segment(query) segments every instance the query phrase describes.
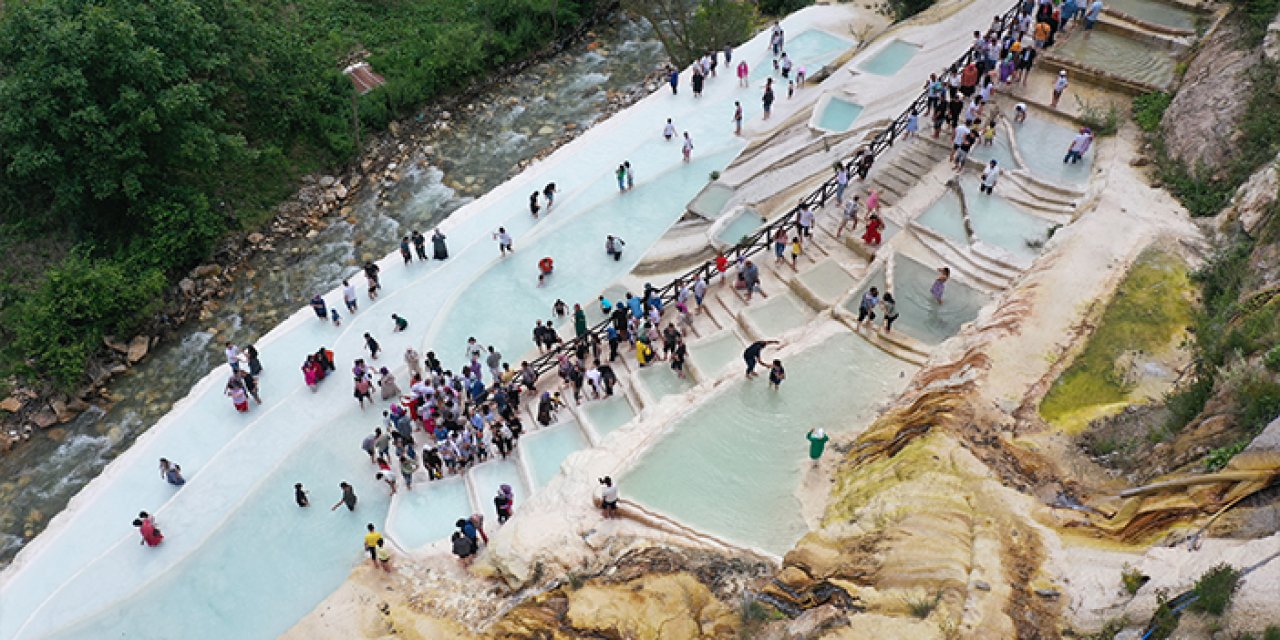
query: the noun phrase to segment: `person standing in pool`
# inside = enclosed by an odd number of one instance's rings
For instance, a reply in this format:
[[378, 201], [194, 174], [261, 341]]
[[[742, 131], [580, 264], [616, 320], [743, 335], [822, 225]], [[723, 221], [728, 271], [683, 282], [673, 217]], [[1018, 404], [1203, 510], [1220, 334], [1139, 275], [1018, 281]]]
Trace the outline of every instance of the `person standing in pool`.
[[494, 502], [497, 520], [499, 524], [503, 524], [509, 520], [512, 514], [514, 499], [513, 490], [510, 484], [502, 484], [494, 498]]
[[770, 388], [776, 391], [780, 388], [781, 383], [785, 380], [786, 376], [784, 367], [779, 359], [774, 359], [769, 372], [769, 382]]
[[754, 370], [756, 366], [765, 364], [762, 358], [763, 349], [770, 344], [778, 344], [777, 340], [765, 340], [754, 342], [744, 350], [743, 356], [746, 366], [746, 376], [748, 379], [753, 378], [757, 375]]
[[623, 164], [626, 175], [626, 190], [629, 191], [634, 188], [635, 178], [631, 163], [627, 159]]
[[673, 96], [678, 94], [679, 72], [677, 69], [672, 68], [668, 76], [668, 82], [671, 88]]
[[863, 295], [860, 301], [857, 327], [860, 331], [865, 322], [870, 322], [874, 323], [876, 316], [874, 310], [879, 304], [879, 293], [877, 288], [873, 286]]
[[733, 121], [735, 126], [735, 135], [741, 136], [743, 116], [743, 110], [739, 101], [735, 101], [735, 108], [733, 117]]
[[539, 191], [533, 191], [529, 198], [529, 209], [533, 218], [537, 219], [539, 212], [541, 208], [539, 202]]
[[[1069, 84], [1066, 70], [1060, 70], [1053, 86], [1053, 90], [1050, 108], [1057, 108], [1060, 99]], [[1086, 29], [1090, 28], [1087, 25]], [[1097, 4], [1101, 4], [1099, 1]]]
[[736, 68], [736, 71], [739, 82], [739, 86], [744, 88], [748, 87], [748, 74], [749, 70], [747, 62], [744, 60], [739, 62]]
[[691, 154], [694, 148], [693, 142], [688, 131], [683, 134], [684, 141], [682, 147], [682, 158], [684, 163], [689, 163], [691, 159]]
[[884, 329], [885, 333], [891, 333], [891, 329], [893, 322], [897, 319], [899, 314], [896, 310], [896, 301], [891, 293], [886, 290], [881, 304], [884, 315]]
[[309, 497], [307, 492], [304, 488], [302, 483], [295, 483], [295, 491], [294, 495], [297, 506], [303, 508], [309, 507]]
[[996, 159], [991, 159], [988, 166], [984, 170], [981, 176], [980, 193], [991, 195], [999, 177], [1001, 171], [999, 167]]
[[938, 269], [939, 276], [935, 280], [930, 288], [930, 292], [936, 303], [940, 305], [943, 304], [943, 298], [946, 283], [950, 276], [950, 271], [949, 267], [943, 266]]
[[345, 481], [338, 484], [342, 492], [340, 500], [331, 507], [331, 511], [336, 511], [337, 508], [345, 505], [349, 511], [354, 511], [357, 504], [357, 497], [351, 485]]
[[609, 257], [611, 257], [616, 261], [620, 260], [622, 253], [622, 249], [625, 243], [622, 239], [608, 234], [605, 245], [606, 253]]
[[816, 428], [807, 433], [806, 438], [809, 442], [809, 456], [812, 461], [816, 465], [823, 454], [829, 438], [822, 428]]
[[435, 228], [432, 236], [433, 254], [433, 259], [438, 260], [444, 260], [448, 258], [448, 252], [446, 242], [446, 236], [441, 232], [439, 228]]
[[767, 78], [762, 98], [763, 112], [763, 119], [768, 120], [770, 116], [772, 105], [775, 99], [772, 83], [772, 78]]
[[700, 98], [702, 93], [705, 78], [702, 72], [700, 64], [695, 64], [692, 71], [691, 82], [694, 98]]
[[615, 171], [615, 175], [618, 187], [620, 193], [625, 193], [626, 189], [627, 170], [624, 164], [620, 164]]
[[667, 118], [666, 123], [663, 129], [663, 136], [665, 140], [670, 141], [675, 135], [676, 129], [671, 118]]

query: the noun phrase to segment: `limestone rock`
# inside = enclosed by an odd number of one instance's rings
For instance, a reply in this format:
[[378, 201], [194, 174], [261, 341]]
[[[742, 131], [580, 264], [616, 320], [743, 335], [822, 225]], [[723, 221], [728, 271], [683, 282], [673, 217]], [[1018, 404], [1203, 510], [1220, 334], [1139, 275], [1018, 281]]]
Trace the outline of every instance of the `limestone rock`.
[[247, 240], [252, 244], [258, 244], [264, 241], [266, 237], [261, 233], [255, 232], [248, 235]]
[[331, 187], [335, 184], [336, 180], [333, 176], [327, 176], [327, 175], [320, 178], [318, 183], [321, 188], [327, 189]]
[[192, 273], [194, 278], [199, 279], [215, 276], [221, 273], [222, 269], [221, 265], [211, 264], [207, 264], [205, 265], [201, 265], [195, 268]]
[[1269, 163], [1254, 173], [1237, 191], [1233, 198], [1229, 211], [1234, 213], [1246, 233], [1255, 235], [1261, 223], [1270, 211], [1280, 189], [1280, 172], [1276, 169], [1280, 160], [1279, 156], [1276, 161]]
[[738, 623], [738, 617], [732, 609], [714, 598], [707, 587], [686, 572], [672, 575], [645, 576], [624, 584], [603, 586], [589, 585], [569, 593], [568, 619], [575, 629], [602, 634], [607, 637], [654, 638], [724, 637], [732, 634]]
[[184, 296], [191, 296], [195, 291], [196, 285], [194, 280], [190, 278], [184, 278], [178, 282], [179, 289]]
[[75, 418], [76, 413], [70, 410], [66, 402], [60, 399], [52, 399], [49, 404], [49, 408], [53, 411], [58, 423], [65, 423], [70, 421]]
[[45, 409], [35, 414], [32, 418], [32, 422], [41, 429], [46, 429], [58, 423], [57, 417], [51, 410]]
[[10, 396], [1, 401], [0, 402], [0, 410], [9, 413], [15, 413], [22, 409], [23, 404], [22, 400], [14, 396]]
[[149, 339], [145, 336], [136, 336], [129, 343], [126, 355], [127, 360], [131, 364], [136, 363], [146, 356], [149, 349], [150, 343]]
[[[1225, 21], [1218, 30], [1202, 41], [1200, 49], [1186, 70], [1181, 87], [1163, 116], [1161, 133], [1170, 156], [1184, 163], [1193, 170], [1202, 166], [1211, 173], [1223, 168], [1234, 146], [1233, 141], [1239, 134], [1238, 125], [1251, 91], [1249, 73], [1261, 57], [1258, 49], [1239, 49], [1242, 38], [1237, 28]], [[1205, 140], [1214, 140], [1215, 144], [1206, 144]]]

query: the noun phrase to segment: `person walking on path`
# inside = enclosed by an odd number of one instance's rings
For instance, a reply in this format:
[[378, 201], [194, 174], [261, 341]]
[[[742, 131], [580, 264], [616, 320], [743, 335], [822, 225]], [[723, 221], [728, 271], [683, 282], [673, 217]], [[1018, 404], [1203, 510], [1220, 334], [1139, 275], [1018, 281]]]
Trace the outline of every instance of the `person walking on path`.
[[754, 342], [744, 350], [743, 356], [746, 366], [746, 377], [749, 379], [756, 377], [755, 366], [765, 364], [762, 358], [762, 352], [769, 344], [778, 344], [777, 340], [764, 340]]
[[397, 314], [390, 314], [393, 321], [393, 332], [402, 332], [406, 330], [408, 326], [407, 320]]
[[627, 169], [625, 164], [620, 164], [616, 169], [615, 174], [618, 187], [620, 193], [625, 193], [627, 189], [626, 187], [627, 179]]
[[786, 373], [780, 359], [774, 359], [770, 368], [769, 375], [769, 382], [770, 388], [776, 391], [779, 390], [781, 383], [786, 379]]
[[772, 78], [768, 78], [766, 83], [762, 97], [763, 113], [763, 119], [768, 120], [771, 113], [771, 109], [775, 99], [772, 83]]
[[304, 488], [302, 483], [295, 483], [294, 492], [295, 501], [298, 507], [303, 508], [309, 507], [310, 503], [308, 493]]
[[604, 518], [609, 519], [617, 518], [618, 512], [618, 489], [609, 475], [599, 479], [599, 483], [602, 485], [601, 502], [601, 506]]
[[411, 234], [412, 243], [418, 260], [425, 262], [429, 259], [425, 248], [426, 239], [425, 236], [415, 229]]
[[742, 273], [746, 292], [746, 299], [749, 303], [753, 294], [757, 292], [763, 297], [768, 298], [767, 294], [765, 294], [760, 286], [760, 280], [758, 267], [750, 260], [746, 260], [744, 264]]
[[672, 68], [668, 76], [668, 82], [671, 88], [672, 95], [678, 95], [679, 71], [673, 68]]
[[860, 207], [860, 196], [854, 195], [845, 203], [841, 222], [837, 229], [835, 236], [838, 240], [847, 224], [852, 232], [856, 228], [858, 212]]
[[351, 485], [345, 481], [338, 484], [342, 492], [340, 500], [331, 507], [331, 511], [336, 511], [337, 508], [345, 505], [349, 511], [355, 511], [357, 503], [357, 497]]
[[357, 312], [358, 308], [358, 297], [354, 286], [350, 284], [349, 279], [343, 279], [343, 299], [348, 312], [353, 314]]
[[749, 70], [747, 62], [744, 60], [739, 62], [736, 68], [736, 71], [740, 87], [744, 88], [748, 87], [748, 80]]
[[940, 305], [943, 304], [943, 298], [945, 290], [945, 285], [950, 276], [950, 271], [949, 267], [943, 266], [938, 269], [939, 274], [931, 286], [930, 292], [936, 303]]
[[670, 141], [674, 137], [676, 133], [676, 129], [671, 118], [667, 118], [666, 123], [663, 128], [663, 136], [665, 140]]
[[529, 209], [534, 219], [536, 219], [541, 208], [539, 202], [539, 191], [533, 191], [530, 196], [529, 201]]
[[1060, 99], [1069, 84], [1066, 70], [1060, 70], [1053, 86], [1053, 91], [1050, 108], [1057, 108]]
[[735, 108], [732, 120], [734, 122], [735, 130], [735, 135], [741, 135], [743, 118], [743, 110], [739, 101], [735, 101]]
[[687, 131], [683, 133], [682, 157], [684, 163], [689, 163], [691, 160], [691, 155], [694, 148], [693, 142], [689, 133]]
[[380, 267], [372, 261], [367, 261], [363, 268], [368, 285], [368, 294], [370, 299], [376, 299], [380, 286], [379, 276], [380, 272]]
[[605, 244], [606, 254], [611, 257], [616, 261], [620, 260], [622, 253], [622, 249], [626, 243], [620, 238], [612, 235], [608, 235]]
[[511, 236], [507, 232], [504, 227], [501, 227], [493, 234], [493, 238], [498, 242], [500, 251], [500, 256], [504, 257], [509, 253], [513, 252], [512, 244], [513, 245]]
[[809, 443], [809, 457], [813, 462], [815, 466], [823, 454], [829, 438], [822, 428], [816, 428], [807, 433], [806, 438]]
[[546, 201], [546, 205], [547, 213], [549, 214], [554, 204], [554, 199], [557, 192], [557, 187], [555, 183], [551, 182], [544, 186], [543, 195]]
[[691, 77], [691, 84], [694, 98], [699, 98], [701, 97], [705, 79], [704, 74], [702, 73], [700, 65], [694, 64]]
[[580, 304], [575, 303], [573, 310], [573, 322], [576, 336], [580, 338], [587, 335], [588, 331], [587, 320], [585, 313]]
[[837, 206], [843, 206], [844, 202], [844, 194], [849, 182], [849, 175], [847, 170], [842, 162], [836, 162], [834, 167], [836, 187], [835, 197]]
[[626, 190], [629, 191], [634, 188], [635, 178], [631, 163], [627, 159], [623, 164], [626, 174]]
[[411, 244], [409, 236], [403, 236], [399, 244], [399, 248], [404, 264], [409, 265], [413, 259], [411, 248]]
[[444, 260], [448, 258], [448, 252], [446, 242], [446, 236], [441, 232], [439, 228], [435, 228], [432, 236], [433, 254], [433, 259], [438, 260]]
[[370, 333], [366, 332], [363, 336], [366, 348], [371, 353], [371, 359], [376, 360], [381, 349], [379, 344]]
[[422, 377], [423, 374], [420, 354], [414, 348], [409, 346], [404, 353], [404, 359], [413, 377]]
[[316, 315], [322, 322], [328, 320], [328, 312], [327, 307], [322, 296], [318, 294], [315, 294], [309, 303]]

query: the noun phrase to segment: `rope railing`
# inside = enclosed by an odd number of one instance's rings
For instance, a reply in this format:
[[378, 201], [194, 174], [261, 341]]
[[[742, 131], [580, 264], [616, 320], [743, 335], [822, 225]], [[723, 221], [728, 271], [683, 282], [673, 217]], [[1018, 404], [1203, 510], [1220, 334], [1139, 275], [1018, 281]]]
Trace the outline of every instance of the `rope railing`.
[[[833, 175], [783, 216], [746, 237], [724, 253], [730, 264], [736, 264], [767, 249], [771, 238], [781, 229], [790, 231], [798, 227], [798, 213], [801, 207], [822, 208], [836, 192], [836, 179]], [[913, 112], [919, 114], [928, 104], [927, 86], [917, 97], [891, 124], [876, 135], [851, 158], [840, 163], [846, 171], [853, 172], [864, 162], [870, 167], [879, 155], [893, 146], [907, 126], [907, 122]], [[572, 354], [592, 336], [604, 343], [603, 333], [613, 320], [607, 318], [588, 328], [587, 334], [563, 341], [549, 351], [540, 355], [530, 363], [539, 377], [557, 368], [560, 356]], [[709, 260], [679, 276], [660, 288], [649, 290], [650, 295], [660, 299], [664, 308], [675, 301], [681, 284], [694, 282], [697, 278], [713, 276], [716, 272], [714, 260]], [[1020, 0], [1000, 18], [1000, 31], [995, 34], [999, 40], [1014, 25], [1022, 7]], [[972, 45], [944, 71], [949, 72], [962, 70], [975, 57]]]

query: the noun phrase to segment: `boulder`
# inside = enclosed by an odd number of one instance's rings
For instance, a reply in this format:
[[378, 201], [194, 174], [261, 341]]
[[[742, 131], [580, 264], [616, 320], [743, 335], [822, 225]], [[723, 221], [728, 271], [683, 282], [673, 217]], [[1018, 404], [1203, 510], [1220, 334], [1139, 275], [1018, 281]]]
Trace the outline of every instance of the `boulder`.
[[67, 403], [60, 399], [54, 399], [49, 402], [49, 407], [54, 413], [59, 423], [65, 423], [70, 421], [75, 418], [76, 413], [70, 410]]
[[31, 419], [34, 425], [41, 429], [46, 429], [58, 423], [57, 417], [50, 409], [45, 409], [35, 414]]
[[346, 198], [348, 194], [348, 188], [341, 184], [337, 184], [334, 189], [333, 192], [337, 199], [341, 200]]
[[127, 353], [128, 349], [128, 345], [112, 336], [104, 336], [103, 341], [107, 347], [121, 354]]
[[10, 396], [1, 401], [0, 402], [0, 410], [9, 413], [15, 413], [22, 409], [23, 405], [23, 401], [15, 396]]
[[193, 276], [198, 279], [217, 275], [221, 273], [222, 267], [216, 264], [208, 264], [204, 265], [201, 265], [195, 268], [192, 273]]
[[126, 355], [127, 361], [131, 364], [136, 363], [146, 356], [150, 345], [150, 340], [145, 336], [136, 336], [130, 341]]
[[320, 178], [318, 183], [321, 188], [327, 189], [333, 186], [336, 182], [336, 178], [327, 175]]
[[264, 241], [266, 237], [261, 233], [255, 232], [248, 235], [247, 240], [252, 244], [258, 244]]
[[183, 278], [178, 284], [180, 292], [185, 296], [190, 296], [195, 292], [196, 284], [194, 280], [190, 278]]

